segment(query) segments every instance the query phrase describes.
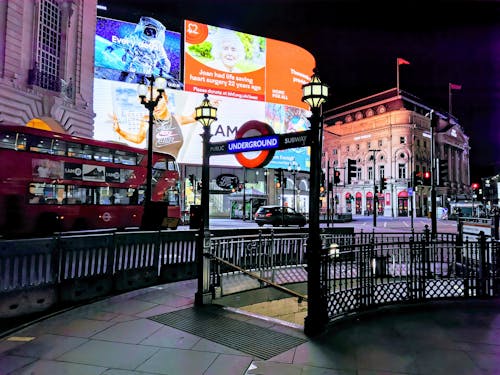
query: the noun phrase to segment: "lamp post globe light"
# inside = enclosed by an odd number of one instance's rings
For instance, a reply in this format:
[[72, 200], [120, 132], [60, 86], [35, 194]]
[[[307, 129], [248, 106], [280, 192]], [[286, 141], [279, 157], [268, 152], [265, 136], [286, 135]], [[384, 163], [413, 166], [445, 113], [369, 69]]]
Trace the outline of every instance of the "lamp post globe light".
[[321, 82], [315, 68], [310, 82], [302, 86], [303, 95], [302, 100], [310, 106], [312, 114], [310, 118], [311, 127], [310, 132], [311, 136], [310, 151], [310, 188], [309, 211], [309, 230], [306, 250], [308, 273], [308, 314], [305, 319], [304, 330], [305, 334], [310, 336], [321, 332], [328, 321], [328, 315], [325, 291], [322, 284], [321, 269], [321, 260], [322, 242], [320, 234], [319, 212], [320, 198], [320, 173], [321, 169], [323, 118], [322, 111], [322, 105], [328, 98], [329, 87]]
[[202, 216], [202, 224], [200, 229], [196, 246], [197, 282], [197, 291], [195, 295], [195, 305], [202, 305], [209, 302], [211, 298], [209, 288], [209, 259], [204, 258], [204, 254], [209, 252], [210, 248], [209, 213], [209, 179], [210, 137], [211, 139], [210, 127], [213, 122], [217, 120], [217, 108], [212, 106], [208, 98], [208, 94], [205, 94], [201, 105], [195, 108], [195, 120], [199, 122], [203, 125], [202, 141], [203, 145], [202, 156], [201, 196]]
[[[144, 205], [144, 211], [141, 225], [143, 229], [157, 229], [162, 221], [157, 219], [157, 215], [154, 211], [152, 200], [152, 194], [153, 142], [153, 126], [155, 121], [154, 114], [154, 110], [162, 96], [167, 85], [166, 79], [160, 75], [156, 78], [152, 75], [146, 78], [150, 83], [146, 84], [144, 81], [144, 77], [138, 88], [138, 95], [145, 108], [149, 111], [148, 126], [147, 151], [147, 166], [146, 187]], [[154, 94], [155, 87], [157, 92], [156, 97]], [[149, 93], [149, 99], [147, 97]]]

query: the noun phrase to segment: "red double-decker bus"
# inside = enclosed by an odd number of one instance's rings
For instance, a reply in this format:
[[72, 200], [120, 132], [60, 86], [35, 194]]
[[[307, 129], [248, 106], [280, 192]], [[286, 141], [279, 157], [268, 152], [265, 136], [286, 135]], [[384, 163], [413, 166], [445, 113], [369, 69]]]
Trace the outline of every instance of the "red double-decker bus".
[[[137, 227], [141, 225], [147, 168], [147, 150], [135, 148], [119, 143], [105, 142], [23, 126], [0, 125], [0, 232], [2, 236], [9, 237], [44, 234], [62, 231]], [[180, 220], [179, 167], [171, 155], [153, 153], [153, 182], [152, 201], [167, 212], [161, 214], [167, 219]]]

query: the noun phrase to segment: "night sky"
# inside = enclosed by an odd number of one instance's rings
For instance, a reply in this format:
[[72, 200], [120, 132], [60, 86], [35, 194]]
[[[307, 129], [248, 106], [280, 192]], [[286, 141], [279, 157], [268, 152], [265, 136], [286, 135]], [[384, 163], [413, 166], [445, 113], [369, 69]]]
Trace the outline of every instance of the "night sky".
[[400, 56], [411, 63], [400, 67], [400, 88], [419, 97], [431, 106], [448, 112], [448, 83], [461, 84], [463, 89], [452, 91], [452, 111], [470, 138], [472, 179], [476, 180], [500, 172], [500, 123], [500, 1], [469, 0], [465, 1], [435, 0], [431, 2], [408, 0], [398, 3], [386, 1], [336, 0], [325, 1], [271, 0], [143, 0], [99, 1], [99, 4], [107, 5], [108, 10], [97, 12], [101, 16], [137, 22], [141, 15], [151, 16], [163, 22], [169, 30], [182, 32], [182, 21], [188, 19], [289, 42], [303, 47], [315, 56], [321, 80], [331, 86], [331, 97], [323, 109], [329, 109], [357, 99], [396, 87], [396, 59]]

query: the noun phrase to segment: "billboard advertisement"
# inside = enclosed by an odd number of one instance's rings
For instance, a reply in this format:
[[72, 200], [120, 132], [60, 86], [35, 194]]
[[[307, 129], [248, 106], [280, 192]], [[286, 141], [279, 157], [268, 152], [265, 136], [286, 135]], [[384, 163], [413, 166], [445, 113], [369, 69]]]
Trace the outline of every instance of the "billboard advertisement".
[[[301, 101], [301, 86], [309, 81], [315, 62], [311, 54], [300, 47], [288, 43], [185, 20], [184, 49], [184, 82], [179, 81], [180, 47], [173, 48], [176, 34], [165, 31], [165, 40], [170, 40], [170, 47], [163, 47], [170, 62], [170, 85], [161, 97], [154, 111], [154, 134], [153, 145], [155, 150], [173, 155], [180, 164], [202, 164], [202, 126], [194, 120], [194, 111], [208, 92], [211, 104], [217, 107], [217, 120], [211, 126], [212, 142], [233, 141], [238, 131], [245, 123], [254, 120], [268, 124], [276, 134], [298, 132], [309, 129], [307, 105]], [[119, 44], [126, 45], [125, 35], [149, 34], [158, 35], [151, 31], [146, 33], [147, 28], [154, 24], [158, 31], [159, 26], [148, 17], [142, 17], [137, 25], [127, 25], [126, 31], [120, 31], [120, 37], [112, 38], [121, 28], [116, 20], [98, 19], [98, 31], [96, 37], [96, 69], [94, 85], [94, 106], [95, 116], [94, 139], [123, 142], [136, 147], [147, 147], [147, 131], [149, 124], [149, 114], [138, 98], [137, 81], [139, 75], [159, 74], [166, 65], [164, 55], [153, 49], [154, 57], [142, 56], [148, 50], [143, 50], [135, 60]], [[309, 147], [303, 147], [277, 151], [267, 167], [285, 169], [294, 161], [298, 163], [302, 171], [309, 171]], [[234, 154], [212, 156], [210, 160], [211, 165], [234, 167], [241, 167]], [[244, 152], [249, 156], [258, 151]], [[111, 57], [107, 53], [116, 54]]]
[[308, 83], [315, 64], [314, 58], [309, 52], [298, 46], [288, 43], [187, 20], [184, 26], [184, 47], [185, 71], [184, 76], [185, 90], [232, 97], [249, 100], [263, 101], [308, 109], [307, 105], [301, 101], [301, 88], [304, 83]]
[[134, 83], [140, 83], [145, 76], [156, 75], [162, 75], [167, 78], [168, 86], [172, 88], [181, 88], [181, 34], [167, 30], [161, 22], [153, 18], [142, 16], [136, 24], [97, 16], [95, 44], [95, 77]]

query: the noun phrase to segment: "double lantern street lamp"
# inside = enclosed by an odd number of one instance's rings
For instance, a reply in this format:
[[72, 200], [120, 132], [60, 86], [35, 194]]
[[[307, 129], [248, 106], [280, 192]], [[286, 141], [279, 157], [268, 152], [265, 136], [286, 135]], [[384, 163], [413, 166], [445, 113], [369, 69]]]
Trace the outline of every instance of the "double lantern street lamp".
[[[152, 75], [147, 78], [149, 84], [144, 83], [144, 79], [138, 87], [138, 95], [141, 100], [141, 104], [149, 111], [147, 147], [147, 168], [146, 185], [144, 207], [144, 211], [141, 225], [143, 229], [156, 229], [159, 225], [152, 201], [152, 191], [153, 145], [153, 126], [155, 121], [154, 114], [154, 110], [158, 104], [164, 92], [167, 85], [166, 79], [160, 75], [156, 78]], [[155, 87], [157, 92], [156, 97], [154, 94]], [[149, 93], [149, 99], [147, 97]]]
[[211, 134], [210, 133], [210, 127], [213, 122], [217, 120], [217, 108], [212, 106], [208, 98], [208, 94], [205, 94], [201, 105], [195, 108], [195, 120], [199, 122], [203, 125], [202, 141], [203, 143], [202, 158], [201, 195], [202, 217], [202, 224], [199, 233], [196, 248], [197, 280], [198, 280], [197, 291], [195, 297], [195, 305], [202, 305], [211, 301], [211, 296], [209, 288], [209, 259], [205, 258], [204, 254], [210, 251], [209, 209], [209, 160], [210, 154], [209, 150]]
[[322, 243], [320, 232], [319, 212], [320, 208], [320, 179], [322, 148], [323, 125], [322, 104], [327, 101], [328, 95], [329, 87], [321, 82], [317, 74], [317, 70], [315, 68], [310, 82], [302, 86], [303, 95], [302, 100], [310, 106], [312, 114], [310, 118], [311, 127], [310, 130], [311, 137], [310, 150], [310, 187], [309, 210], [309, 230], [306, 250], [308, 273], [308, 284], [307, 288], [308, 302], [308, 314], [305, 319], [304, 332], [308, 335], [314, 335], [322, 331], [328, 321], [328, 317], [325, 286], [322, 283], [321, 255], [322, 247]]

